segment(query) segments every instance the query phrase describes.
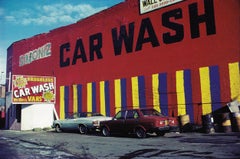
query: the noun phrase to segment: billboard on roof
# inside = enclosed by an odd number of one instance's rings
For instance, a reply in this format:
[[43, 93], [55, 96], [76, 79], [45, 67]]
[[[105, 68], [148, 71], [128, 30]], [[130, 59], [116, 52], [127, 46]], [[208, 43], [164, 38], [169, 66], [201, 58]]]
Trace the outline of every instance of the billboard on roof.
[[182, 0], [140, 0], [140, 4], [139, 2], [140, 8], [140, 14], [142, 14], [150, 12], [154, 10], [166, 7], [170, 5], [172, 5], [179, 2], [184, 1]]

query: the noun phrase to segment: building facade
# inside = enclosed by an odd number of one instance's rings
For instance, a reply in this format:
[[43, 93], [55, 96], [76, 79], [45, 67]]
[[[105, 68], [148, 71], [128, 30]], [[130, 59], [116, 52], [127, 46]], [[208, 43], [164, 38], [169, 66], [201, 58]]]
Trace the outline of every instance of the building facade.
[[86, 111], [91, 112], [98, 112], [111, 117], [119, 110], [129, 108], [139, 108], [152, 107], [169, 116], [177, 116], [189, 114], [191, 123], [201, 124], [201, 116], [212, 112], [222, 107], [235, 98], [239, 99], [240, 89], [240, 44], [240, 30], [239, 15], [240, 5], [238, 0], [225, 1], [219, 0], [204, 0], [164, 1], [151, 4], [143, 0], [126, 0], [126, 1], [73, 24], [55, 29], [48, 32], [15, 42], [8, 48], [7, 75], [11, 74], [49, 76], [56, 76], [56, 99], [55, 108], [60, 119], [67, 118], [69, 113]]
[[5, 85], [1, 85], [0, 83], [0, 128], [4, 128], [5, 124], [5, 108], [6, 104], [5, 99], [6, 95], [5, 94]]

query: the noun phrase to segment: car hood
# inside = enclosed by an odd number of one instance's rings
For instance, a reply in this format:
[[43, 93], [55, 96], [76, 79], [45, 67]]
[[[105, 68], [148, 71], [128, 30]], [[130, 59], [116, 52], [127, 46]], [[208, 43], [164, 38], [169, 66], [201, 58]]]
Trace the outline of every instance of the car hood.
[[111, 120], [112, 118], [111, 117], [99, 116], [96, 116], [92, 117], [88, 117], [85, 119], [95, 120], [102, 121], [107, 120]]

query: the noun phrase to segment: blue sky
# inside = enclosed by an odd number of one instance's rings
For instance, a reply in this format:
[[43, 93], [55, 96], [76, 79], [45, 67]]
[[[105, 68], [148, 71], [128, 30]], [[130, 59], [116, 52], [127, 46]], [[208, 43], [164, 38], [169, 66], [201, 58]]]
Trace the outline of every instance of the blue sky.
[[70, 24], [74, 23], [79, 20], [89, 16], [100, 11], [108, 8], [126, 0], [0, 0], [0, 84], [4, 84], [5, 82], [6, 63], [7, 49], [13, 42], [23, 39], [31, 37], [40, 33], [48, 32], [49, 30]]

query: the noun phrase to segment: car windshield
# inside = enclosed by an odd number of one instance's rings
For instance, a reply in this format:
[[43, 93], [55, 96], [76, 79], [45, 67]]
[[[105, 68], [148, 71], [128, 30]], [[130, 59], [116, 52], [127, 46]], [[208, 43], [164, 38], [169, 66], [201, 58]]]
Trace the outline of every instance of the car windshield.
[[164, 117], [164, 115], [163, 115], [157, 111], [153, 109], [144, 109], [146, 110], [141, 110], [142, 114], [145, 116], [159, 116]]
[[86, 112], [82, 112], [84, 113], [79, 113], [79, 117], [87, 117], [100, 116], [104, 116], [102, 114], [98, 113]]

